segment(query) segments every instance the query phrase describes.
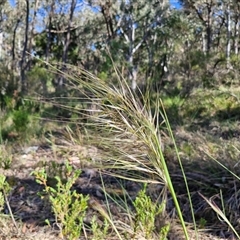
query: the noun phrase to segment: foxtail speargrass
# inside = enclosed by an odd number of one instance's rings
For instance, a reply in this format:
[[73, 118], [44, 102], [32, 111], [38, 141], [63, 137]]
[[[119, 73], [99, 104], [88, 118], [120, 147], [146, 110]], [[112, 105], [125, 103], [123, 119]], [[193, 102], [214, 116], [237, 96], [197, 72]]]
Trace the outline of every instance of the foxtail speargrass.
[[[83, 113], [87, 120], [84, 126], [87, 130], [87, 135], [84, 140], [89, 144], [96, 147], [101, 150], [101, 163], [103, 168], [108, 169], [113, 169], [112, 174], [125, 179], [149, 183], [157, 183], [162, 185], [161, 200], [167, 202], [167, 191], [171, 193], [184, 233], [186, 239], [189, 239], [188, 234], [182, 214], [162, 149], [163, 141], [160, 123], [164, 123], [168, 130], [173, 141], [174, 140], [168, 120], [165, 112], [161, 112], [161, 101], [159, 98], [152, 104], [149, 94], [145, 97], [141, 93], [138, 95], [132, 91], [124, 78], [123, 79], [116, 69], [118, 80], [116, 84], [107, 83], [85, 70], [77, 68], [73, 66], [65, 66], [66, 71], [63, 72], [51, 66], [51, 68], [66, 79], [69, 84], [68, 89], [71, 89], [80, 96], [79, 101], [85, 101], [86, 106], [92, 105], [92, 108], [83, 109], [76, 107], [64, 106], [65, 109], [72, 110], [75, 114], [79, 114], [79, 122]], [[186, 184], [187, 186], [186, 178], [184, 178]], [[191, 203], [190, 195], [188, 192], [190, 201]]]

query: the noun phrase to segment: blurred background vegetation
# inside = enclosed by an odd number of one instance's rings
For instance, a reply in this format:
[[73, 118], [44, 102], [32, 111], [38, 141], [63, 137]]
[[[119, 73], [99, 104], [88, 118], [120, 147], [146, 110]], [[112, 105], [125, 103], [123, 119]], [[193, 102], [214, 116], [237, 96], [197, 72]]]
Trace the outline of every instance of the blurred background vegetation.
[[[79, 96], [79, 91], [75, 91], [70, 82], [60, 74], [53, 73], [46, 63], [53, 64], [62, 71], [67, 71], [63, 64], [70, 64], [90, 72], [111, 85], [117, 85], [119, 75], [125, 79], [134, 92], [138, 93], [140, 88], [144, 95], [146, 90], [150, 91], [150, 98], [155, 99], [157, 93], [162, 98], [172, 125], [193, 122], [197, 119], [205, 117], [223, 119], [236, 118], [239, 107], [238, 95], [239, 75], [239, 14], [240, 4], [236, 1], [187, 1], [183, 0], [175, 1], [136, 0], [126, 1], [84, 1], [70, 0], [49, 1], [27, 0], [13, 1], [1, 0], [0, 9], [0, 62], [1, 70], [0, 74], [1, 138], [6, 139], [17, 136], [31, 127], [41, 133], [39, 122], [33, 122], [40, 116], [46, 119], [56, 118], [63, 121], [79, 117], [71, 111], [78, 106], [87, 110], [93, 106], [84, 102], [89, 93], [85, 92], [85, 96]], [[63, 110], [60, 105], [65, 105]]]

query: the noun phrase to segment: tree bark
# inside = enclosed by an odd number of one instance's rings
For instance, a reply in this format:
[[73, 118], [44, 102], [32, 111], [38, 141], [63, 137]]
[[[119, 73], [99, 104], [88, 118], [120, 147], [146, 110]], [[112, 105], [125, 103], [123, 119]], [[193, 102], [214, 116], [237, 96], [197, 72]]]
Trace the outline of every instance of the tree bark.
[[[77, 2], [76, 0], [72, 0], [71, 3], [69, 17], [67, 31], [66, 37], [64, 42], [62, 58], [62, 64], [63, 62], [62, 71], [66, 70], [65, 69], [65, 66], [64, 66], [67, 62], [69, 46], [71, 42], [71, 30], [73, 18], [74, 11], [76, 7]], [[58, 79], [58, 87], [57, 85], [58, 90], [62, 90], [61, 89], [64, 84], [64, 77], [62, 76], [61, 75]]]
[[234, 52], [237, 56], [239, 52], [238, 47], [239, 49], [239, 23], [240, 25], [239, 16], [240, 7], [238, 4], [237, 12], [235, 14], [234, 30]]
[[51, 34], [52, 26], [52, 19], [54, 11], [55, 3], [55, 1], [53, 0], [50, 7], [49, 17], [48, 22], [47, 31], [46, 35], [47, 33], [47, 44], [45, 54], [45, 59], [48, 63], [50, 50], [51, 42], [51, 38], [52, 32]]
[[212, 41], [212, 8], [211, 10], [212, 6], [210, 5], [208, 5], [207, 8], [208, 13], [207, 18], [206, 34], [207, 36], [207, 52], [210, 52]]
[[71, 42], [71, 30], [73, 18], [74, 11], [76, 7], [77, 2], [76, 0], [72, 0], [71, 3], [69, 18], [67, 32], [65, 40], [65, 42], [63, 50], [62, 61], [63, 63], [67, 63], [67, 58], [69, 46]]
[[227, 22], [227, 39], [226, 54], [227, 64], [227, 68], [230, 68], [230, 61], [231, 45], [231, 21], [230, 10], [230, 6], [228, 3], [226, 12]]
[[[35, 0], [34, 9], [33, 16], [31, 24], [30, 36], [29, 41], [28, 51], [31, 55], [32, 52], [32, 49], [34, 34], [36, 19], [37, 12], [38, 6], [38, 2], [39, 4], [38, 0]], [[30, 69], [32, 62], [31, 58], [30, 58], [26, 65], [26, 69]]]
[[21, 91], [23, 95], [27, 90], [25, 75], [26, 65], [26, 54], [28, 43], [28, 39], [29, 21], [29, 0], [25, 0], [26, 4], [26, 8], [25, 27], [25, 32], [24, 45], [22, 53], [22, 55], [20, 63], [20, 81]]

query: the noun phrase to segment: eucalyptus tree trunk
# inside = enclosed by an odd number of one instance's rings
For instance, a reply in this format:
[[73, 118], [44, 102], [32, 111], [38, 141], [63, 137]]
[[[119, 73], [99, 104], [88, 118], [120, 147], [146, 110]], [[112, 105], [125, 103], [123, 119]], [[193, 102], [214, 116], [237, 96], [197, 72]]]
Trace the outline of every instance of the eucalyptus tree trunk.
[[11, 64], [13, 70], [15, 67], [15, 52], [16, 38], [16, 34], [20, 21], [20, 19], [18, 19], [15, 25], [13, 32], [12, 44], [11, 49], [12, 59], [12, 63]]
[[234, 51], [237, 56], [239, 52], [239, 25], [240, 23], [238, 18], [237, 21], [235, 24], [235, 31], [234, 46]]
[[207, 5], [207, 14], [206, 29], [207, 45], [207, 52], [210, 52], [211, 47], [212, 43], [212, 7], [211, 5]]
[[[69, 46], [71, 42], [71, 34], [73, 18], [74, 11], [76, 7], [77, 1], [78, 0], [72, 0], [71, 3], [69, 14], [69, 16], [67, 30], [66, 36], [64, 42], [62, 57], [62, 61], [63, 65], [62, 67], [62, 71], [66, 70], [65, 69], [64, 65], [67, 63], [68, 54]], [[59, 76], [58, 82], [58, 86], [57, 86], [59, 90], [61, 89], [64, 83], [64, 78], [63, 76]]]
[[71, 42], [71, 34], [73, 18], [74, 11], [76, 7], [77, 1], [78, 0], [72, 0], [71, 2], [71, 6], [70, 8], [68, 24], [66, 37], [64, 43], [63, 51], [62, 60], [63, 63], [67, 63], [67, 58], [69, 46]]
[[202, 43], [203, 51], [207, 53], [210, 52], [212, 45], [212, 35], [213, 21], [214, 11], [216, 7], [216, 2], [214, 1], [203, 1], [205, 2], [200, 1], [186, 0], [188, 1], [183, 0], [182, 1], [186, 7], [189, 12], [194, 11], [197, 15], [197, 16], [202, 23], [203, 29], [204, 27], [204, 32], [202, 35]]
[[28, 40], [29, 22], [29, 14], [30, 10], [29, 5], [29, 0], [25, 0], [26, 6], [25, 24], [24, 42], [24, 44], [22, 52], [22, 56], [20, 62], [20, 80], [21, 92], [24, 93], [26, 92], [27, 88], [25, 75], [26, 65], [26, 57], [28, 44]]
[[127, 38], [126, 38], [129, 44], [128, 55], [127, 60], [129, 67], [128, 69], [129, 73], [129, 79], [131, 83], [131, 87], [133, 91], [136, 91], [137, 85], [137, 66], [135, 65], [134, 64], [133, 60], [135, 52], [137, 51], [140, 46], [141, 46], [142, 42], [138, 42], [140, 43], [138, 45], [134, 47], [135, 37], [135, 31], [134, 20], [133, 20], [130, 15], [130, 33], [128, 38], [126, 34], [125, 34]]
[[[37, 13], [39, 2], [39, 0], [35, 0], [34, 3], [33, 15], [32, 17], [30, 33], [29, 36], [30, 34], [29, 42], [28, 51], [31, 55], [33, 48], [32, 50], [34, 35], [34, 31], [36, 30], [35, 27], [37, 18], [35, 17], [37, 17]], [[26, 69], [29, 69], [31, 66], [32, 62], [31, 60], [31, 56], [29, 60], [26, 64]]]
[[0, 59], [3, 59], [3, 48], [2, 50], [3, 46], [3, 32], [0, 32]]
[[227, 25], [227, 39], [226, 54], [227, 64], [227, 68], [230, 68], [230, 61], [231, 45], [231, 21], [230, 8], [230, 4], [228, 4], [227, 7], [226, 11]]
[[235, 15], [234, 20], [235, 18], [234, 25], [234, 52], [237, 56], [239, 52], [238, 47], [239, 49], [239, 32], [240, 16], [239, 18], [240, 10], [240, 4], [237, 5], [237, 10], [235, 11]]
[[202, 50], [205, 55], [207, 52], [207, 44], [206, 37], [206, 33], [204, 30], [202, 33]]
[[111, 12], [112, 4], [113, 4], [111, 0], [110, 1], [108, 0], [109, 1], [104, 1], [104, 3], [101, 2], [100, 4], [101, 10], [102, 16], [103, 14], [104, 19], [107, 29], [108, 40], [114, 39], [116, 35], [114, 30], [113, 21], [113, 17]]
[[[134, 1], [129, 1], [128, 3], [124, 3], [122, 9], [123, 13], [119, 20], [117, 25], [119, 29], [125, 40], [127, 48], [126, 59], [128, 67], [128, 81], [129, 79], [131, 85], [131, 89], [136, 92], [137, 86], [138, 68], [138, 64], [134, 59], [135, 56], [139, 49], [143, 44], [149, 36], [149, 32], [148, 26], [145, 26], [145, 30], [142, 25], [141, 27], [140, 20], [138, 23], [137, 18], [140, 18], [140, 16], [137, 16], [136, 12], [134, 12], [134, 8], [135, 8], [137, 3]], [[144, 10], [143, 9], [142, 15], [147, 14], [148, 9]], [[139, 39], [139, 33], [142, 32], [142, 35]], [[138, 32], [138, 36], [136, 36], [136, 29]], [[140, 7], [144, 8], [143, 6]]]
[[52, 20], [54, 12], [55, 6], [55, 0], [52, 0], [50, 7], [50, 11], [48, 16], [48, 20], [46, 28], [47, 40], [46, 48], [45, 53], [45, 59], [48, 63], [49, 60], [49, 57], [51, 41], [53, 40], [51, 40], [52, 32], [51, 34], [52, 26]]

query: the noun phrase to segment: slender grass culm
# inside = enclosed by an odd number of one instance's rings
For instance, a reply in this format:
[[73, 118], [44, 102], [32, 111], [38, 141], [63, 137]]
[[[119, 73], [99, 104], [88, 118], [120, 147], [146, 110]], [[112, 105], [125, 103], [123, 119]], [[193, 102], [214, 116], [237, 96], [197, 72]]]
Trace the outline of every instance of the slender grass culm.
[[[104, 169], [113, 169], [112, 174], [125, 179], [147, 183], [157, 183], [162, 185], [162, 189], [160, 198], [162, 202], [167, 202], [167, 192], [170, 192], [184, 232], [185, 239], [189, 239], [188, 233], [176, 195], [164, 156], [162, 147], [164, 143], [162, 137], [160, 125], [160, 115], [163, 123], [165, 114], [161, 113], [160, 102], [156, 104], [154, 111], [152, 110], [152, 106], [149, 95], [143, 96], [140, 92], [140, 97], [131, 90], [126, 81], [116, 70], [117, 76], [117, 81], [113, 84], [107, 83], [89, 72], [72, 66], [64, 66], [66, 71], [62, 72], [52, 66], [51, 69], [64, 77], [69, 85], [67, 89], [72, 89], [80, 98], [75, 97], [74, 100], [84, 102], [87, 108], [83, 109], [81, 107], [63, 106], [66, 110], [67, 108], [79, 116], [79, 122], [82, 116], [87, 118], [85, 125], [87, 134], [86, 134], [84, 141], [91, 145], [101, 149], [101, 164]], [[167, 128], [171, 127], [168, 123]]]

